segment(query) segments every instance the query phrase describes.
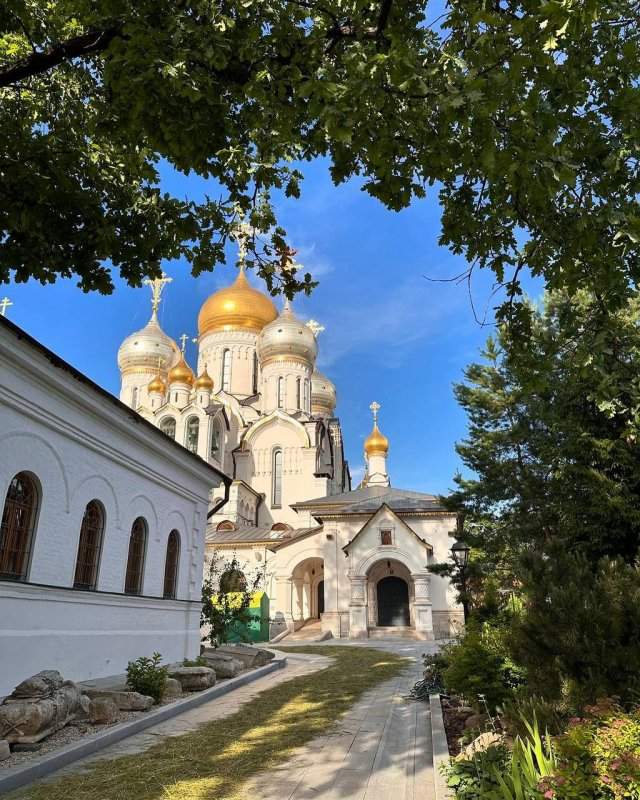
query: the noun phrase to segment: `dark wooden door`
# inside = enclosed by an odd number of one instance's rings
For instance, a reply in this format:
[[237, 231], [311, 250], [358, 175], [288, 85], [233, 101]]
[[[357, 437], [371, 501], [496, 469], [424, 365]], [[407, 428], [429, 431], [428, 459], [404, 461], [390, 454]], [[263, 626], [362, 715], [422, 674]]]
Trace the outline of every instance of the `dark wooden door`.
[[406, 582], [400, 578], [394, 576], [390, 576], [380, 580], [377, 585], [378, 626], [410, 626], [408, 586]]

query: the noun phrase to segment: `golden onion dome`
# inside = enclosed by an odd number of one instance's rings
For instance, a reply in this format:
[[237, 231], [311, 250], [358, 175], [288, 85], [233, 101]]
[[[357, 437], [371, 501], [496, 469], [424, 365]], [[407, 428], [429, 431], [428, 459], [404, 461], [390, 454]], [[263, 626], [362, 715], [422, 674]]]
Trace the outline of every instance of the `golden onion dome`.
[[311, 410], [313, 415], [333, 414], [336, 404], [336, 388], [332, 381], [315, 368], [311, 378]]
[[184, 355], [181, 355], [180, 361], [169, 371], [168, 376], [169, 384], [179, 383], [193, 385], [194, 381], [194, 373], [184, 359]]
[[273, 360], [284, 358], [297, 358], [313, 366], [317, 353], [317, 344], [315, 336], [309, 327], [294, 315], [288, 300], [278, 317], [263, 328], [258, 338], [257, 347], [258, 356], [262, 366]]
[[202, 306], [198, 318], [198, 328], [200, 336], [213, 332], [238, 330], [259, 333], [266, 324], [277, 318], [277, 310], [270, 298], [250, 285], [243, 267], [232, 285], [216, 292], [209, 297]]
[[159, 373], [147, 386], [147, 390], [149, 394], [153, 393], [157, 393], [164, 394], [166, 391], [166, 384]]
[[386, 456], [389, 449], [389, 440], [382, 434], [377, 425], [377, 422], [374, 421], [373, 429], [365, 441], [364, 446], [364, 450], [367, 456], [383, 455]]
[[196, 390], [211, 392], [214, 387], [214, 383], [212, 379], [209, 375], [205, 366], [204, 370], [197, 378], [194, 385]]
[[175, 341], [161, 330], [155, 311], [146, 326], [125, 338], [118, 351], [118, 365], [122, 374], [138, 372], [153, 372], [167, 370], [178, 362], [180, 357], [180, 350]]

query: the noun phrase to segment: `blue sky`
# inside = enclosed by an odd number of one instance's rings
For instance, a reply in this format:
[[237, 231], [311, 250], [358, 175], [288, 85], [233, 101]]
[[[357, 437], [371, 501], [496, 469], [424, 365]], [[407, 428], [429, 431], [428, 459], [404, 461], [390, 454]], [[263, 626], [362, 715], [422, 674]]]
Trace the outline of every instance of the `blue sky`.
[[[280, 201], [277, 213], [298, 253], [297, 258], [321, 283], [311, 296], [295, 300], [293, 309], [303, 318], [314, 317], [327, 328], [320, 338], [319, 366], [338, 386], [338, 408], [354, 482], [363, 474], [362, 444], [371, 427], [370, 402], [381, 402], [380, 427], [390, 440], [389, 472], [394, 486], [442, 494], [453, 486], [453, 475], [461, 466], [453, 446], [465, 433], [465, 417], [453, 398], [452, 385], [461, 379], [465, 365], [476, 358], [491, 329], [475, 322], [466, 284], [434, 282], [426, 278], [449, 278], [465, 270], [465, 262], [437, 245], [440, 215], [435, 188], [426, 200], [400, 213], [391, 212], [362, 192], [354, 181], [334, 188], [323, 162], [306, 165], [302, 199]], [[113, 394], [119, 391], [116, 351], [123, 338], [146, 323], [150, 312], [149, 289], [131, 289], [119, 281], [112, 296], [86, 295], [76, 288], [74, 279], [43, 287], [37, 283], [0, 286], [0, 295], [8, 295], [13, 302], [6, 316]], [[174, 280], [165, 293], [160, 316], [165, 331], [176, 338], [184, 332], [195, 336], [198, 310], [210, 292], [231, 282], [236, 274], [232, 250], [228, 265], [194, 279], [185, 263], [174, 262], [163, 265]], [[492, 316], [492, 275], [476, 274], [471, 290], [479, 314], [489, 308], [488, 321]], [[166, 174], [166, 186], [181, 194], [197, 196], [208, 187], [202, 180]], [[195, 365], [195, 345], [188, 346], [187, 359]]]

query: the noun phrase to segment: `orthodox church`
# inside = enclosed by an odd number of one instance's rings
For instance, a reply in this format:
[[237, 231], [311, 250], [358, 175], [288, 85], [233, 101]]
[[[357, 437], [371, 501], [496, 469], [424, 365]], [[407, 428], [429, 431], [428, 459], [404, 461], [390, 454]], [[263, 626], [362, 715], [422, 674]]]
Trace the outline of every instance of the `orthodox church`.
[[319, 323], [302, 321], [286, 301], [280, 313], [268, 295], [252, 286], [245, 275], [243, 246], [240, 240], [240, 270], [233, 284], [215, 292], [203, 303], [198, 316], [198, 355], [195, 371], [185, 360], [185, 335], [181, 347], [160, 328], [157, 312], [166, 278], [148, 282], [152, 290], [152, 316], [145, 327], [127, 337], [117, 352], [121, 381], [120, 399], [165, 433], [232, 479], [211, 490], [206, 542], [207, 552], [235, 553], [248, 572], [261, 570], [270, 600], [271, 636], [293, 631], [313, 620], [334, 637], [364, 638], [388, 633], [390, 628], [421, 639], [449, 637], [463, 621], [448, 580], [429, 574], [428, 563], [447, 560], [456, 530], [456, 518], [431, 495], [392, 488], [387, 468], [389, 442], [377, 426], [378, 404], [373, 402], [374, 426], [365, 443], [366, 473], [358, 489], [352, 490], [340, 422], [336, 415], [336, 387], [317, 367]]

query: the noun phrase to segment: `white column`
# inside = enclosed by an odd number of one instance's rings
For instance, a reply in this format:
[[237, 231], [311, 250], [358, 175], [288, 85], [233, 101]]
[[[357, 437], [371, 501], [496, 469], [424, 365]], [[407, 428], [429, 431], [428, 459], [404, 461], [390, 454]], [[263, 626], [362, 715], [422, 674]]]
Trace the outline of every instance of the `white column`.
[[292, 583], [293, 585], [292, 612], [294, 624], [294, 629], [300, 628], [304, 620], [304, 581], [301, 579], [293, 579]]
[[276, 576], [276, 606], [275, 623], [282, 623], [292, 631], [294, 630], [294, 620], [292, 610], [292, 596], [293, 590], [291, 578], [286, 576]]
[[349, 638], [355, 639], [360, 638], [368, 638], [368, 626], [367, 615], [368, 611], [367, 600], [367, 580], [366, 576], [354, 576], [350, 575], [350, 593], [349, 618]]
[[428, 572], [411, 574], [414, 585], [414, 621], [416, 633], [419, 638], [423, 640], [434, 640], [432, 609], [432, 605], [430, 595], [430, 575]]

